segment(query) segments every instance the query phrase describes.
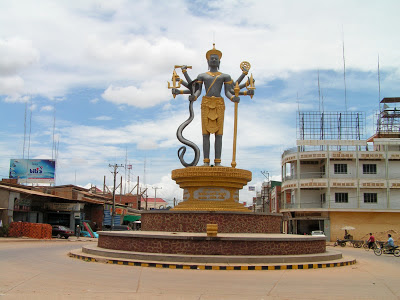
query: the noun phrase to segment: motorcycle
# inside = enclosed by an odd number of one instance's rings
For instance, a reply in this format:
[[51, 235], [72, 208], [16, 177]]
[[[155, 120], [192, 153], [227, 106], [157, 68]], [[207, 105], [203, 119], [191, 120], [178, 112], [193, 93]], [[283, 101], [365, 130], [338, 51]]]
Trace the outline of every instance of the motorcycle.
[[399, 257], [400, 255], [400, 251], [399, 246], [395, 246], [390, 249], [386, 247], [378, 248], [374, 249], [374, 254], [378, 256], [382, 255], [383, 254], [392, 254], [397, 257]]
[[345, 247], [346, 245], [347, 240], [343, 240], [337, 239], [337, 240], [334, 244], [334, 246], [338, 246]]

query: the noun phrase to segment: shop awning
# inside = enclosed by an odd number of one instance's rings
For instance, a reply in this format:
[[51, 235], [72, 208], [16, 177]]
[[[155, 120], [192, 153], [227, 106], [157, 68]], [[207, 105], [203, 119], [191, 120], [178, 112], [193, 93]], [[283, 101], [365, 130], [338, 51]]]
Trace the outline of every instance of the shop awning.
[[125, 215], [123, 221], [133, 222], [136, 221], [140, 220], [141, 216], [127, 215]]

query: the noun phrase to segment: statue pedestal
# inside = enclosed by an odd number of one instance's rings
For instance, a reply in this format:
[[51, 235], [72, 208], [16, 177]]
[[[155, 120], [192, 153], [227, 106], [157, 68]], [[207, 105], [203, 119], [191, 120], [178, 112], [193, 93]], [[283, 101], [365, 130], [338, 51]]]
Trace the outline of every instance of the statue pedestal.
[[183, 201], [171, 210], [178, 211], [223, 211], [246, 212], [250, 212], [243, 204], [239, 203], [239, 190], [243, 188], [252, 178], [251, 171], [228, 167], [189, 167], [181, 169], [172, 170], [172, 179], [184, 190]]

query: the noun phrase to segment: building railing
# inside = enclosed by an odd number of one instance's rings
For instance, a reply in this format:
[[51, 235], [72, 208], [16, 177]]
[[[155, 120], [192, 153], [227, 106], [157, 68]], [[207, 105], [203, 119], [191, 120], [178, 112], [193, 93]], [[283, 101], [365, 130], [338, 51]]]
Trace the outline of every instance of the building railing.
[[[282, 155], [282, 159], [283, 158], [287, 155], [299, 152], [310, 152], [327, 151], [327, 145], [323, 145], [313, 146], [308, 145], [306, 146], [302, 146], [289, 148], [284, 151]], [[333, 152], [338, 151], [343, 151], [356, 152], [354, 151], [371, 152], [368, 148], [368, 145], [364, 146], [354, 145], [330, 145], [329, 147], [329, 151]]]

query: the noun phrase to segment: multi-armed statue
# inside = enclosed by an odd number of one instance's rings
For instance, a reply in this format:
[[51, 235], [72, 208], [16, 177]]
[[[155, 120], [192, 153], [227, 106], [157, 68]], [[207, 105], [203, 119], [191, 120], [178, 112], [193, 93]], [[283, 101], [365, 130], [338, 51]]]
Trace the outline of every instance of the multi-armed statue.
[[[240, 66], [242, 73], [234, 83], [230, 75], [219, 72], [220, 61], [222, 56], [222, 52], [216, 49], [214, 44], [212, 49], [206, 53], [209, 69], [206, 73], [199, 74], [195, 80], [191, 79], [187, 71], [192, 66], [182, 65], [175, 65], [172, 77], [172, 86], [168, 81], [168, 88], [172, 90], [173, 97], [180, 94], [189, 94], [189, 107], [190, 117], [183, 123], [179, 127], [177, 131], [177, 137], [179, 141], [193, 149], [195, 153], [195, 157], [191, 163], [186, 163], [183, 158], [187, 148], [183, 145], [178, 151], [178, 155], [181, 162], [185, 167], [192, 166], [196, 166], [199, 160], [200, 151], [196, 144], [184, 138], [182, 134], [183, 129], [194, 119], [193, 104], [201, 94], [204, 82], [206, 94], [202, 97], [201, 110], [201, 114], [203, 141], [204, 166], [210, 166], [210, 134], [215, 134], [215, 166], [221, 166], [221, 158], [223, 129], [225, 105], [223, 97], [221, 95], [222, 88], [224, 85], [225, 96], [235, 103], [235, 109], [233, 149], [233, 156], [231, 166], [236, 168], [236, 147], [237, 125], [237, 116], [238, 104], [240, 100], [239, 95], [249, 95], [252, 99], [255, 88], [252, 74], [244, 84], [240, 84], [250, 69], [250, 63], [246, 62], [242, 62]], [[179, 67], [181, 69], [186, 81], [180, 78], [176, 71]], [[186, 89], [180, 90], [182, 84]], [[245, 91], [240, 91], [245, 88]]]

